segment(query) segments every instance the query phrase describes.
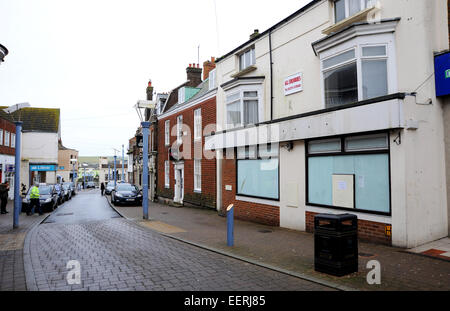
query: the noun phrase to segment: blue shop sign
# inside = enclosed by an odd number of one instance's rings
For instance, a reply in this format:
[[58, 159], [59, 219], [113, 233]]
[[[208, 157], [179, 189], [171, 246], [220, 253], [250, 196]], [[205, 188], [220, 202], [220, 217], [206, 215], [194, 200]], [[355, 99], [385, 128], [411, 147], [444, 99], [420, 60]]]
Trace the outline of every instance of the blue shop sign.
[[12, 164], [6, 164], [6, 172], [13, 173], [11, 172], [15, 172], [15, 166]]
[[30, 165], [30, 171], [56, 171], [56, 165]]
[[436, 96], [444, 96], [450, 94], [450, 51], [445, 53], [441, 54], [435, 56], [435, 76], [436, 92]]

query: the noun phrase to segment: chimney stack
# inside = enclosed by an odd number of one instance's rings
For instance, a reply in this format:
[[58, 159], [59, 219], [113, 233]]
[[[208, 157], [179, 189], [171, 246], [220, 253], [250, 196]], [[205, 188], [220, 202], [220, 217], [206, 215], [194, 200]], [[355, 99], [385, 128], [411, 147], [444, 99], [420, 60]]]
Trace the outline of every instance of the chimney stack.
[[255, 32], [250, 35], [250, 39], [252, 39], [259, 35], [259, 31], [260, 30], [256, 29], [253, 31]]
[[211, 57], [211, 60], [208, 60], [203, 63], [203, 80], [206, 80], [209, 76], [210, 71], [211, 71], [216, 68], [215, 61], [215, 57]]
[[146, 90], [147, 96], [147, 100], [152, 100], [153, 94], [153, 89], [155, 88], [153, 88], [151, 80], [149, 80], [147, 89]]
[[201, 67], [200, 69], [198, 63], [196, 68], [195, 64], [196, 65], [194, 62], [193, 64], [189, 64], [189, 67], [186, 68], [187, 78], [189, 81], [187, 85], [188, 86], [193, 87], [197, 87], [202, 81], [201, 77], [202, 71]]

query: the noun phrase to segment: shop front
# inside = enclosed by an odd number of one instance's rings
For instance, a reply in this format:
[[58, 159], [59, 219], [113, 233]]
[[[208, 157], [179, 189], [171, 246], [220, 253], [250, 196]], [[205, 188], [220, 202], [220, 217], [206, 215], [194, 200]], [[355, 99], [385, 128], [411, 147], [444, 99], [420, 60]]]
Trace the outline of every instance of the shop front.
[[36, 182], [37, 183], [55, 183], [56, 181], [56, 172], [58, 167], [57, 164], [36, 164], [30, 163], [29, 168], [29, 172], [30, 172], [29, 176], [30, 185], [31, 185]]

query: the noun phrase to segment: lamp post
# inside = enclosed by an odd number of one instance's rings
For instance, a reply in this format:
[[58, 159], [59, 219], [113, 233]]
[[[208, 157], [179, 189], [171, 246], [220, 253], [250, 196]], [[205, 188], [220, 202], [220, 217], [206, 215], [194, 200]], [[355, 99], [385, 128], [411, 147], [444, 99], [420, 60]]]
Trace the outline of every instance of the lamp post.
[[126, 181], [124, 179], [124, 146], [122, 143], [122, 179], [121, 177], [122, 182]]
[[4, 61], [4, 59], [9, 52], [7, 48], [1, 44], [0, 45], [0, 63]]
[[[14, 185], [14, 207], [13, 224], [13, 228], [19, 228], [19, 215], [20, 215], [22, 199], [20, 195], [20, 180], [21, 150], [21, 141], [22, 121], [15, 121], [16, 129], [15, 152], [15, 162]], [[30, 103], [19, 103], [21, 104], [16, 104], [2, 110], [7, 113], [11, 116], [12, 113], [26, 107], [30, 107]], [[4, 53], [0, 55], [0, 61], [3, 61], [3, 57], [8, 53], [7, 49], [4, 46], [0, 45], [0, 51]]]
[[150, 122], [144, 121], [140, 109], [155, 109], [155, 102], [148, 100], [141, 100], [134, 106], [136, 110], [141, 121], [142, 132], [143, 138], [143, 177], [142, 175], [143, 183], [143, 196], [142, 200], [143, 200], [142, 204], [143, 208], [143, 219], [149, 220], [148, 211], [148, 182], [149, 178], [148, 169], [148, 141]]
[[117, 156], [115, 154], [114, 157], [114, 173], [113, 171], [114, 179], [114, 187], [116, 187], [117, 180], [116, 167], [116, 160]]
[[75, 186], [75, 167], [77, 160], [78, 159], [70, 159], [70, 162], [72, 162], [73, 168], [72, 183], [74, 183]]

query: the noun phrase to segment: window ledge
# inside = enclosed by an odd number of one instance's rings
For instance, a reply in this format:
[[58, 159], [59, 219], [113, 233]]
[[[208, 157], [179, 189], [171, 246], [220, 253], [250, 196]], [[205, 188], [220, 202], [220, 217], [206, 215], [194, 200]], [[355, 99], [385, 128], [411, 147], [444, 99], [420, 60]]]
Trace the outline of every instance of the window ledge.
[[253, 65], [251, 66], [250, 66], [230, 76], [233, 78], [235, 78], [240, 77], [249, 73], [256, 70], [257, 68], [257, 67]]
[[377, 8], [373, 6], [357, 13], [339, 22], [334, 24], [323, 30], [322, 29], [322, 33], [328, 35], [332, 33], [336, 32], [352, 24], [353, 23], [358, 22], [364, 20], [366, 20], [369, 13], [373, 11]]
[[193, 192], [196, 193], [197, 193], [201, 194], [201, 190], [196, 189], [195, 188]]

